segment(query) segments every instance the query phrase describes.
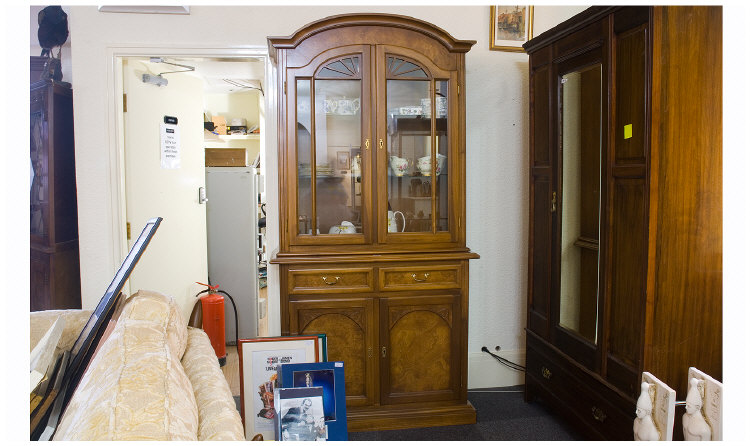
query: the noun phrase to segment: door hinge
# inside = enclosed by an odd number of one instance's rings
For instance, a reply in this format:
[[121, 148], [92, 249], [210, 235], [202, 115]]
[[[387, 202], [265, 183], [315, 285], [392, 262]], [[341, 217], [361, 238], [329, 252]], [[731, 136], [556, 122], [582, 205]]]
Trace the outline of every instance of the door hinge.
[[126, 234], [127, 240], [130, 240], [131, 238], [131, 227], [130, 222], [126, 222]]
[[123, 112], [127, 112], [127, 94], [125, 93], [123, 93]]
[[287, 81], [284, 81], [283, 88], [283, 92], [285, 96], [287, 93]]
[[457, 95], [460, 95], [460, 85], [461, 84], [457, 85]]

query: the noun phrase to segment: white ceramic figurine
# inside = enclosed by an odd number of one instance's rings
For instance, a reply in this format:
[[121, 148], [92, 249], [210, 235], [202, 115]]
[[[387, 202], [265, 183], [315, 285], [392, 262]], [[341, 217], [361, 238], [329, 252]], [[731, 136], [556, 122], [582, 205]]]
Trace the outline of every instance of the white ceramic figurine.
[[707, 441], [711, 440], [711, 429], [706, 420], [702, 412], [703, 400], [701, 385], [701, 381], [695, 378], [691, 378], [689, 382], [689, 387], [686, 399], [686, 412], [683, 416], [683, 432], [685, 441]]
[[656, 441], [660, 440], [660, 435], [652, 416], [653, 408], [652, 390], [650, 384], [646, 382], [641, 382], [641, 393], [637, 401], [636, 408], [636, 418], [633, 425], [634, 437], [635, 441]]

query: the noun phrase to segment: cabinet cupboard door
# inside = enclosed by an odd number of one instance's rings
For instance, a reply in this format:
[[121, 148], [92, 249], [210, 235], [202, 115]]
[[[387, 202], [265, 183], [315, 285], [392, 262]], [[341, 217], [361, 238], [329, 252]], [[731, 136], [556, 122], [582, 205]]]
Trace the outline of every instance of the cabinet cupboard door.
[[529, 225], [530, 247], [528, 321], [528, 329], [545, 338], [549, 336], [550, 303], [552, 282], [552, 255], [554, 218], [557, 208], [557, 195], [554, 184], [553, 158], [550, 148], [550, 97], [551, 69], [546, 60], [546, 53], [530, 57], [533, 68], [531, 76], [532, 141], [531, 164], [531, 200]]
[[370, 183], [371, 166], [369, 153], [371, 134], [369, 46], [351, 45], [328, 50], [315, 57], [307, 66], [287, 69], [287, 105], [289, 119], [287, 123], [288, 159], [286, 163], [291, 186], [296, 192], [288, 194], [290, 201], [287, 206], [289, 236], [293, 244], [360, 244], [369, 242], [371, 230], [369, 226], [371, 204]]
[[455, 71], [441, 69], [419, 53], [402, 48], [379, 46], [377, 50], [378, 132], [378, 197], [382, 198], [378, 204], [379, 239], [388, 243], [430, 241], [455, 241], [451, 234], [455, 232], [456, 222], [452, 221], [452, 216], [456, 215], [452, 198], [457, 192], [452, 187], [457, 165], [455, 159], [457, 132], [457, 77]]
[[380, 299], [380, 316], [381, 326], [380, 341], [381, 403], [386, 404], [440, 401], [458, 399], [460, 383], [460, 295], [444, 295], [425, 297], [392, 297]]
[[366, 405], [373, 403], [375, 377], [374, 330], [374, 301], [370, 298], [345, 298], [341, 299], [289, 301], [290, 321], [290, 335], [323, 333], [327, 334], [328, 356], [329, 361], [342, 361], [345, 366], [345, 387], [348, 406]]

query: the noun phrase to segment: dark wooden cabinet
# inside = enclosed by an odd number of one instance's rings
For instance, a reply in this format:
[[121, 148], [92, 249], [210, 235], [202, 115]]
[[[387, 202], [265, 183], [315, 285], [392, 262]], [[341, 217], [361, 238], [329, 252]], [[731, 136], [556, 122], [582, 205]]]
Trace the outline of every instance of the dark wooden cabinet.
[[74, 149], [72, 91], [69, 86], [51, 80], [41, 80], [31, 84], [30, 93], [30, 156], [32, 171], [32, 182], [30, 190], [30, 311], [69, 308], [81, 308], [80, 283]]
[[[722, 7], [653, 7], [592, 7], [523, 45], [530, 56], [530, 204], [526, 398], [541, 397], [593, 439], [632, 440], [632, 421], [642, 372], [649, 371], [678, 392], [678, 400], [687, 394], [687, 369], [692, 366], [722, 380], [722, 104]], [[681, 438], [679, 407], [674, 438]]]
[[479, 257], [465, 246], [465, 128], [464, 55], [475, 42], [457, 40], [433, 25], [407, 17], [379, 14], [333, 16], [308, 25], [289, 37], [269, 37], [269, 50], [278, 67], [279, 107], [280, 248], [271, 262], [281, 266], [281, 334], [327, 333], [330, 360], [345, 362], [348, 426], [351, 431], [474, 423], [477, 413], [467, 400], [468, 260]]

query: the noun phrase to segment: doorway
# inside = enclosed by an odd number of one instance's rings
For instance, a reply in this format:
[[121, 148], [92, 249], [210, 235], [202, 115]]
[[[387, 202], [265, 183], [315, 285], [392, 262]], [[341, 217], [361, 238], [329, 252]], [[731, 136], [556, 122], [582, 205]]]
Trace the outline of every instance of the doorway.
[[[178, 56], [117, 56], [116, 66], [122, 66], [123, 111], [118, 117], [121, 153], [122, 213], [131, 231], [127, 243], [137, 238], [142, 219], [149, 215], [164, 217], [163, 227], [129, 281], [130, 293], [143, 289], [150, 289], [174, 296], [186, 314], [186, 306], [191, 306], [197, 292], [206, 288], [194, 282], [217, 284], [231, 295], [239, 313], [235, 319], [234, 307], [228, 298], [225, 302], [226, 341], [233, 344], [236, 337], [253, 337], [267, 334], [267, 299], [258, 299], [265, 287], [259, 275], [266, 272], [262, 253], [264, 239], [258, 232], [259, 200], [265, 200], [263, 176], [259, 175], [264, 152], [266, 56], [199, 56], [182, 54]], [[207, 148], [220, 159], [224, 153], [243, 153], [244, 157], [221, 169], [243, 171], [250, 177], [253, 190], [215, 192], [213, 197], [207, 182], [207, 168]], [[217, 218], [213, 214], [239, 208], [239, 206], [219, 206], [222, 196], [245, 197], [244, 207], [253, 217], [249, 223], [235, 224], [234, 216], [225, 214]], [[176, 163], [165, 162], [164, 128], [168, 118], [174, 120], [173, 131], [177, 132]], [[228, 277], [246, 277], [254, 280], [231, 284]], [[212, 231], [212, 222], [222, 221], [226, 223], [221, 229]], [[223, 120], [227, 123], [224, 127], [209, 125]], [[249, 183], [238, 183], [233, 186], [243, 188]]]

